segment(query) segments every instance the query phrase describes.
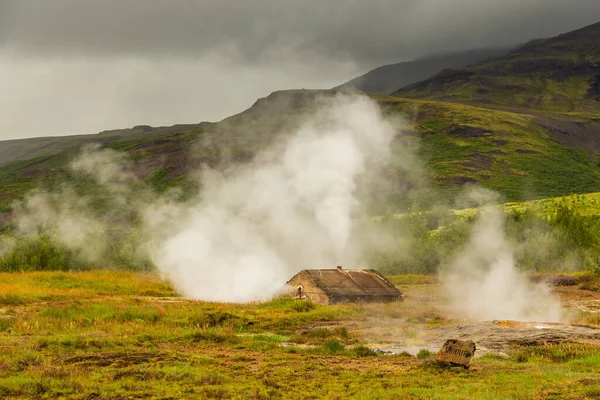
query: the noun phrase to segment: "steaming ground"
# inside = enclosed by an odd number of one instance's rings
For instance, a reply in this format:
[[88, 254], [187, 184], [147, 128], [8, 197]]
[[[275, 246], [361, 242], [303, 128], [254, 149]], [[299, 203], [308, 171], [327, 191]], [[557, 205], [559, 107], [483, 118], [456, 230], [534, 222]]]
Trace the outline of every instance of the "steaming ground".
[[[485, 207], [480, 214], [467, 245], [451, 263], [448, 270], [444, 272], [446, 285], [455, 312], [470, 318], [481, 320], [509, 319], [519, 321], [564, 321], [560, 302], [552, 296], [549, 287], [541, 283], [534, 284], [524, 277], [515, 264], [514, 249], [505, 236], [501, 209], [495, 207]], [[482, 189], [470, 191], [467, 195], [470, 205], [481, 206], [497, 203], [497, 196], [492, 192]]]
[[[362, 200], [358, 194], [359, 180], [364, 180], [389, 161], [391, 142], [398, 133], [397, 128], [383, 119], [378, 106], [366, 97], [346, 95], [320, 101], [320, 111], [295, 132], [282, 132], [283, 139], [257, 155], [252, 163], [219, 170], [199, 170], [202, 190], [194, 200], [183, 203], [175, 200], [173, 192], [157, 199], [131, 171], [123, 154], [96, 147], [85, 148], [80, 156], [70, 167], [77, 179], [91, 179], [101, 189], [92, 195], [78, 194], [77, 188], [67, 185], [57, 192], [34, 192], [16, 207], [18, 235], [23, 238], [33, 237], [43, 232], [61, 245], [71, 249], [85, 264], [100, 265], [108, 252], [114, 250], [108, 233], [114, 225], [130, 220], [138, 221], [133, 234], [120, 241], [120, 245], [128, 244], [134, 250], [117, 248], [117, 256], [148, 258], [163, 276], [173, 282], [179, 292], [190, 298], [214, 301], [241, 302], [267, 299], [278, 293], [292, 275], [304, 268], [328, 268], [339, 264], [357, 266], [363, 261], [360, 242], [351, 237], [358, 217], [363, 215]], [[101, 217], [91, 207], [99, 202], [106, 211]], [[7, 248], [12, 244], [6, 241], [1, 248]]]
[[[177, 201], [175, 192], [158, 197], [132, 173], [123, 154], [97, 147], [86, 148], [71, 166], [71, 173], [94, 181], [100, 189], [93, 194], [81, 194], [77, 187], [65, 184], [61, 190], [48, 193], [36, 191], [15, 207], [17, 214], [17, 239], [22, 240], [44, 234], [71, 250], [83, 262], [89, 265], [103, 265], [110, 251], [112, 257], [129, 263], [147, 260], [185, 296], [196, 299], [227, 302], [243, 302], [268, 299], [275, 295], [295, 272], [307, 268], [331, 268], [339, 264], [355, 268], [365, 265], [365, 247], [386, 244], [385, 232], [377, 232], [375, 239], [355, 234], [358, 220], [365, 215], [365, 204], [372, 195], [363, 185], [376, 177], [379, 170], [389, 162], [391, 141], [399, 134], [397, 126], [384, 119], [377, 105], [366, 97], [346, 95], [320, 101], [319, 111], [298, 130], [277, 136], [284, 138], [256, 156], [252, 163], [223, 169], [198, 171], [203, 191], [188, 202]], [[475, 224], [469, 244], [447, 263], [444, 273], [452, 311], [464, 317], [482, 320], [500, 319], [558, 321], [563, 319], [560, 306], [545, 286], [531, 284], [520, 274], [514, 261], [514, 248], [506, 241], [500, 212], [488, 207]], [[466, 190], [467, 206], [482, 206], [500, 201], [491, 191]], [[398, 148], [408, 169], [418, 170], [422, 164], [411, 150]], [[114, 225], [134, 225], [129, 233], [115, 242], [111, 232]], [[0, 254], [9, 252], [16, 241], [0, 241]], [[91, 207], [100, 204], [105, 211], [101, 216]]]
[[[153, 240], [151, 256], [158, 269], [187, 296], [206, 300], [225, 301], [240, 301], [263, 300], [272, 297], [296, 271], [306, 268], [326, 268], [341, 264], [358, 265], [360, 255], [352, 251], [357, 246], [349, 246], [355, 216], [360, 212], [361, 202], [356, 193], [358, 181], [369, 169], [384, 165], [390, 158], [390, 144], [396, 133], [394, 127], [383, 120], [377, 106], [365, 97], [338, 97], [330, 103], [285, 142], [258, 155], [253, 164], [219, 173], [207, 171], [204, 176], [204, 192], [200, 201], [190, 207], [171, 204], [172, 209], [164, 214], [165, 218], [145, 218], [153, 221], [153, 232], [167, 225], [170, 236]], [[146, 213], [154, 216], [165, 212], [151, 206]]]

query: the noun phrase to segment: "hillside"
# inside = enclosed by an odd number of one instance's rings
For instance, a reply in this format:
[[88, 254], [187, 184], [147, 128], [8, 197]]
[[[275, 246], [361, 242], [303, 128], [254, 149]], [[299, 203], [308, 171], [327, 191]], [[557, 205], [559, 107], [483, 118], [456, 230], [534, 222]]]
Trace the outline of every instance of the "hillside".
[[93, 143], [107, 144], [124, 140], [133, 140], [137, 139], [141, 140], [150, 139], [161, 136], [180, 131], [191, 130], [208, 123], [194, 125], [176, 125], [169, 127], [153, 127], [142, 125], [127, 129], [105, 131], [94, 135], [77, 135], [57, 137], [43, 137], [8, 140], [2, 141], [2, 146], [0, 146], [0, 165], [15, 161], [23, 160], [64, 152], [71, 152], [76, 151], [83, 145]]
[[[559, 196], [567, 194], [592, 192], [600, 187], [600, 171], [595, 154], [578, 143], [565, 141], [553, 124], [562, 124], [563, 130], [575, 129], [576, 123], [546, 117], [492, 109], [477, 106], [446, 102], [426, 100], [402, 99], [389, 96], [376, 96], [378, 100], [385, 108], [413, 116], [415, 131], [419, 134], [420, 156], [427, 161], [430, 179], [446, 191], [460, 188], [466, 184], [478, 184], [495, 190], [502, 194], [506, 200]], [[582, 141], [591, 133], [581, 131]]]
[[[378, 188], [373, 201], [378, 212], [403, 208], [417, 198], [405, 196], [410, 187], [414, 196], [439, 197], [438, 189], [449, 195], [466, 184], [479, 184], [499, 191], [506, 200], [520, 200], [528, 198], [600, 191], [600, 172], [595, 157], [574, 143], [561, 142], [560, 134], [551, 129], [549, 118], [447, 102], [407, 99], [372, 95], [373, 99], [381, 105], [386, 114], [403, 116], [413, 121], [411, 134], [393, 143], [394, 158], [389, 168], [383, 172], [389, 184]], [[111, 137], [104, 142], [105, 147], [128, 152], [132, 165], [132, 171], [159, 191], [175, 186], [190, 185], [187, 173], [203, 164], [212, 166], [250, 161], [258, 151], [301, 123], [304, 115], [318, 106], [320, 97], [335, 95], [335, 91], [296, 90], [276, 92], [258, 101], [248, 110], [215, 124], [206, 123], [193, 126], [182, 126], [152, 130], [146, 127], [147, 134], [131, 130], [119, 133], [83, 136], [79, 138], [61, 138], [53, 144], [71, 143], [64, 147], [44, 148], [45, 139], [22, 141], [38, 156], [10, 162], [0, 165], [0, 219], [7, 219], [13, 202], [35, 187], [47, 188], [71, 177], [67, 165], [76, 155], [75, 147], [102, 138]], [[402, 149], [405, 145], [414, 147], [426, 164], [425, 170], [416, 174], [406, 169]], [[576, 124], [568, 121], [551, 119], [555, 125], [560, 123], [563, 130], [570, 131]]]
[[516, 49], [506, 56], [485, 61], [465, 68], [444, 70], [438, 74], [423, 81], [401, 88], [394, 92], [394, 96], [414, 98], [450, 101], [521, 108], [546, 112], [593, 113], [600, 111], [600, 22], [596, 24], [552, 38], [532, 41]]
[[[388, 116], [403, 116], [410, 123], [408, 135], [403, 135], [392, 144], [393, 158], [388, 168], [381, 173], [385, 180], [373, 189], [372, 212], [379, 214], [405, 208], [415, 201], [424, 202], [448, 198], [465, 185], [481, 185], [498, 191], [506, 202], [600, 191], [600, 69], [600, 23], [555, 38], [532, 41], [514, 50], [510, 54], [457, 70], [447, 70], [431, 78], [398, 91], [395, 96], [370, 94]], [[250, 162], [259, 151], [297, 128], [307, 115], [321, 107], [320, 98], [336, 95], [341, 90], [289, 90], [276, 92], [255, 102], [248, 110], [219, 122], [158, 128], [143, 126], [91, 135], [6, 141], [0, 144], [0, 226], [10, 217], [13, 202], [35, 188], [47, 189], [75, 179], [67, 167], [84, 144], [99, 143], [104, 147], [127, 152], [133, 172], [159, 192], [175, 186], [191, 189], [198, 186], [188, 173], [202, 165], [216, 166]], [[406, 165], [406, 147], [417, 153], [420, 165]], [[73, 182], [83, 190], [89, 190], [87, 182]]]
[[0, 225], [6, 219], [14, 201], [21, 198], [29, 191], [35, 188], [52, 188], [64, 180], [72, 180], [68, 165], [78, 154], [80, 149], [87, 144], [98, 143], [107, 148], [127, 152], [132, 163], [130, 168], [140, 179], [144, 179], [157, 190], [161, 191], [173, 186], [190, 184], [187, 173], [203, 165], [215, 166], [232, 162], [237, 163], [250, 161], [259, 150], [273, 141], [275, 134], [297, 125], [296, 121], [302, 114], [303, 105], [314, 105], [314, 98], [329, 91], [285, 91], [274, 93], [266, 98], [260, 99], [248, 110], [215, 124], [205, 122], [197, 125], [178, 125], [160, 128], [142, 127], [104, 132], [94, 135], [86, 135], [51, 138], [37, 138], [0, 142]]
[[460, 68], [492, 58], [504, 55], [509, 52], [509, 48], [490, 48], [488, 49], [479, 49], [441, 54], [437, 54], [417, 59], [411, 61], [385, 65], [374, 69], [337, 87], [336, 89], [347, 89], [351, 88], [371, 93], [382, 94], [389, 94], [404, 86], [412, 84], [425, 79], [445, 69], [452, 68]]

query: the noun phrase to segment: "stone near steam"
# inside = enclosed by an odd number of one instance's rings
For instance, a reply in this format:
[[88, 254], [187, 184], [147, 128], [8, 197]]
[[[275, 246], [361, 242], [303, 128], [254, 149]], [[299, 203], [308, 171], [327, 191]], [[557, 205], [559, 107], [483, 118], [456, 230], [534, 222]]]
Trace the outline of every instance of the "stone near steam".
[[454, 365], [460, 365], [465, 368], [469, 368], [471, 361], [474, 356], [476, 349], [475, 343], [472, 341], [465, 341], [454, 339], [449, 339], [444, 344], [437, 354], [435, 358], [437, 362]]

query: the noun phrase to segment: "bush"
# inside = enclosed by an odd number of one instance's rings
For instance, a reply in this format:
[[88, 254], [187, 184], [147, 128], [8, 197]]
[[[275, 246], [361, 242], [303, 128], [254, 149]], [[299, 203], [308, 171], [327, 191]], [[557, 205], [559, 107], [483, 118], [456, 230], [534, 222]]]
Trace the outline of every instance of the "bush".
[[323, 352], [326, 354], [335, 354], [344, 353], [345, 351], [345, 347], [340, 342], [336, 341], [328, 341], [323, 347]]
[[8, 272], [19, 271], [48, 270], [67, 270], [75, 268], [75, 258], [73, 253], [63, 247], [59, 246], [51, 240], [49, 236], [45, 235], [21, 239], [10, 252], [0, 259], [0, 271], [4, 271]]
[[377, 356], [377, 353], [372, 349], [365, 346], [360, 345], [353, 348], [352, 352], [353, 352], [355, 356], [360, 357], [364, 357]]
[[[549, 202], [528, 206], [523, 209], [510, 209], [504, 212], [504, 228], [508, 240], [513, 243], [515, 262], [522, 270], [539, 272], [550, 271], [579, 270], [585, 269], [593, 274], [600, 275], [600, 219], [594, 215], [585, 215], [577, 210], [585, 209], [586, 205], [580, 202], [576, 206], [562, 202]], [[415, 208], [401, 215], [386, 215], [379, 223], [397, 245], [383, 251], [373, 251], [369, 256], [369, 265], [387, 274], [435, 274], [466, 244], [471, 234], [473, 224], [477, 219], [477, 212], [456, 215], [452, 212], [424, 211]]]
[[419, 359], [426, 359], [434, 357], [435, 354], [426, 349], [420, 349], [416, 356]]
[[82, 256], [82, 249], [75, 250], [54, 239], [51, 231], [29, 236], [7, 235], [0, 237], [0, 246], [5, 243], [9, 243], [4, 253], [0, 247], [0, 271], [7, 272], [23, 271], [80, 270], [103, 267], [137, 271], [149, 271], [155, 267], [138, 251], [136, 243], [140, 242], [140, 234], [135, 228], [127, 232], [123, 231], [111, 232], [106, 250], [102, 255], [102, 260], [92, 263], [87, 258]]

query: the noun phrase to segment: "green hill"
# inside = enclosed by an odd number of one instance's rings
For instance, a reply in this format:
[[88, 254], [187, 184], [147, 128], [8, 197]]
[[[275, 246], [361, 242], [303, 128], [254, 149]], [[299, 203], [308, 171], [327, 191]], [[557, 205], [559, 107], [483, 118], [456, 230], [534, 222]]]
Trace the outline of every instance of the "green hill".
[[[383, 174], [388, 179], [373, 192], [373, 213], [403, 210], [416, 200], [448, 198], [467, 184], [476, 184], [496, 190], [502, 194], [505, 202], [600, 191], [600, 68], [600, 23], [555, 38], [533, 41], [504, 56], [458, 70], [448, 70], [427, 80], [400, 90], [395, 96], [370, 95], [388, 115], [401, 115], [411, 121], [411, 132], [393, 143], [393, 160]], [[320, 107], [320, 98], [338, 94], [338, 90], [290, 90], [276, 92], [259, 100], [247, 110], [220, 122], [157, 128], [143, 126], [91, 135], [6, 141], [0, 144], [0, 225], [8, 218], [14, 201], [35, 188], [50, 188], [65, 180], [75, 180], [67, 166], [83, 145], [94, 143], [128, 153], [132, 171], [160, 192], [172, 186], [194, 187], [187, 173], [203, 164], [213, 166], [248, 162], [262, 149], [300, 125], [306, 115]], [[412, 147], [424, 162], [424, 168], [415, 172], [406, 167], [404, 146]]]
[[[426, 163], [426, 176], [413, 176], [411, 186], [427, 185], [427, 180], [434, 183], [432, 190], [450, 194], [464, 185], [478, 183], [501, 192], [507, 200], [520, 200], [532, 197], [560, 196], [564, 194], [600, 191], [600, 173], [595, 156], [580, 148], [563, 144], [549, 128], [545, 119], [530, 115], [447, 102], [407, 99], [372, 95], [373, 99], [379, 103], [387, 114], [402, 115], [413, 120], [413, 130], [408, 145], [415, 146]], [[318, 97], [331, 95], [336, 92], [299, 90], [276, 92], [258, 101], [247, 111], [217, 123], [157, 129], [146, 136], [135, 133], [114, 137], [103, 143], [104, 147], [125, 151], [130, 155], [133, 172], [159, 190], [187, 183], [187, 172], [203, 164], [214, 166], [227, 162], [243, 163], [250, 161], [259, 150], [301, 123], [302, 117], [316, 106]], [[17, 160], [0, 165], [0, 211], [9, 212], [13, 201], [35, 187], [48, 187], [63, 179], [69, 179], [68, 163], [77, 155], [77, 148], [101, 136], [92, 135], [79, 138], [63, 138], [70, 145], [56, 151], [42, 147], [48, 139], [40, 139], [37, 148], [34, 138], [24, 143], [39, 156]], [[386, 173], [392, 185], [380, 188], [377, 194], [379, 208], [399, 209], [407, 205], [402, 182], [407, 179], [399, 151], [394, 151], [395, 157]], [[406, 137], [393, 146], [407, 146]]]
[[186, 173], [203, 165], [215, 166], [224, 163], [241, 163], [250, 161], [259, 150], [273, 141], [276, 133], [289, 131], [298, 125], [300, 116], [315, 106], [315, 97], [332, 92], [326, 91], [277, 91], [265, 99], [260, 99], [248, 110], [215, 124], [205, 123], [194, 125], [177, 125], [170, 127], [154, 128], [145, 126], [106, 132], [94, 135], [85, 135], [50, 138], [37, 138], [0, 142], [0, 225], [6, 219], [14, 201], [21, 198], [29, 191], [35, 188], [52, 188], [62, 181], [74, 179], [68, 167], [83, 146], [98, 142], [103, 147], [127, 152], [131, 163], [131, 169], [139, 178], [144, 179], [158, 191], [174, 186], [191, 184]]
[[542, 111], [577, 113], [600, 112], [600, 22], [596, 24], [552, 38], [532, 41], [516, 49], [506, 56], [496, 58], [461, 69], [448, 69], [428, 79], [397, 90], [394, 95], [402, 97], [423, 98], [481, 104], [488, 104]]
[[[593, 192], [600, 188], [600, 172], [597, 156], [588, 149], [562, 142], [558, 134], [552, 130], [547, 119], [539, 116], [491, 109], [478, 106], [447, 102], [425, 100], [403, 99], [381, 96], [376, 99], [386, 107], [406, 113], [413, 113], [414, 127], [420, 138], [420, 154], [428, 163], [430, 178], [442, 188], [449, 190], [458, 189], [467, 184], [478, 184], [499, 191], [507, 201], [566, 195], [564, 194]], [[576, 122], [560, 121], [564, 124], [576, 126]]]

